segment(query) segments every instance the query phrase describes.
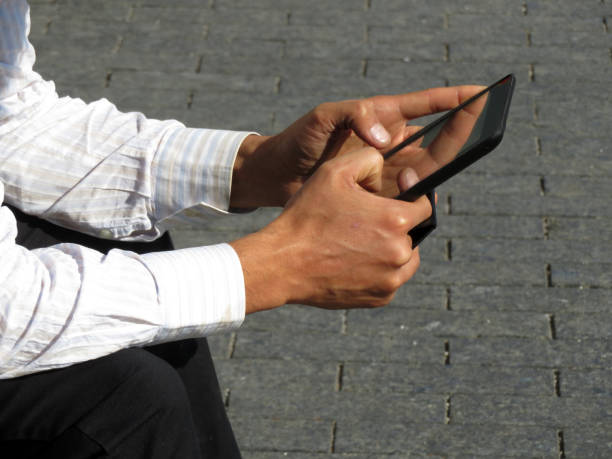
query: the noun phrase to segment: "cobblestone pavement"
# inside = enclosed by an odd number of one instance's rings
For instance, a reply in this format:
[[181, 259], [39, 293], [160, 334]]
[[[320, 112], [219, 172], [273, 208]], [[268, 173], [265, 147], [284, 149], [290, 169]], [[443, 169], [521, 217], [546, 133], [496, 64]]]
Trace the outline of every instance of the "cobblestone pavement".
[[[38, 71], [57, 82], [60, 92], [89, 100], [106, 96], [124, 110], [140, 110], [152, 117], [177, 118], [190, 125], [276, 132], [319, 102], [384, 93], [403, 92], [446, 84], [489, 83], [512, 71], [518, 80], [505, 139], [495, 152], [439, 189], [439, 229], [422, 246], [421, 270], [386, 309], [329, 313], [296, 305], [249, 317], [237, 333], [211, 338], [227, 407], [245, 458], [304, 458], [505, 457], [612, 457], [612, 222], [611, 87], [612, 79], [611, 0], [353, 0], [89, 0], [37, 0], [33, 2], [32, 37], [39, 53]], [[181, 228], [173, 233], [180, 246], [227, 241], [259, 228], [280, 212], [276, 209], [211, 222], [206, 228]]]

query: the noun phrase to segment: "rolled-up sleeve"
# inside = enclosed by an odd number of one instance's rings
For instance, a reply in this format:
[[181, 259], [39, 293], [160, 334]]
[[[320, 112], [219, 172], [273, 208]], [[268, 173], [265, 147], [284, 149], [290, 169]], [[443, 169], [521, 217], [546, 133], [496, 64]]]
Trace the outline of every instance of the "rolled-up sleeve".
[[[75, 244], [64, 244], [30, 251], [14, 243], [17, 232], [14, 216], [7, 207], [0, 207], [0, 334], [0, 378], [8, 378], [66, 366], [103, 356], [124, 348], [205, 335], [238, 327], [242, 322], [245, 310], [244, 281], [239, 259], [231, 247], [227, 244], [142, 255], [114, 249], [106, 255]], [[4, 188], [0, 182], [0, 203]]]

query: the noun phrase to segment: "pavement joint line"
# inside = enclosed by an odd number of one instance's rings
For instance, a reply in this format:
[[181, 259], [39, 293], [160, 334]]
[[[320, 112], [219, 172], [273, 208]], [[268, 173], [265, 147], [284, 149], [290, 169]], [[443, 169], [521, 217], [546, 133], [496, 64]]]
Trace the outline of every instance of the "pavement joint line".
[[191, 109], [193, 103], [195, 92], [192, 90], [188, 93], [187, 102], [186, 106], [188, 110]]
[[444, 43], [444, 50], [443, 61], [445, 62], [449, 62], [450, 60], [450, 46], [448, 43]]
[[112, 71], [108, 71], [106, 74], [105, 79], [104, 88], [108, 88], [110, 85], [112, 78]]
[[528, 14], [528, 7], [527, 2], [523, 2], [521, 6], [521, 9], [523, 16], [527, 16]]
[[367, 23], [364, 27], [364, 43], [369, 43], [370, 27]]
[[275, 94], [279, 94], [281, 90], [282, 77], [278, 76], [274, 78], [274, 87], [273, 91]]
[[340, 332], [343, 336], [347, 334], [348, 316], [348, 309], [347, 311], [346, 309], [342, 311], [341, 320], [341, 328]]
[[232, 332], [230, 336], [230, 339], [228, 345], [227, 359], [232, 359], [235, 352], [236, 345], [237, 341], [237, 334], [236, 332]]
[[368, 67], [368, 59], [363, 59], [361, 62], [361, 72], [360, 72], [362, 77], [365, 78], [367, 77]]
[[556, 332], [555, 315], [553, 314], [547, 314], [549, 329], [549, 335], [550, 339], [555, 340], [556, 340]]
[[452, 215], [452, 195], [448, 194], [450, 195], [447, 195], [445, 206], [445, 213], [448, 215]]
[[201, 73], [204, 57], [203, 55], [199, 55], [195, 70], [196, 75]]
[[364, 3], [364, 10], [367, 11], [371, 9], [372, 4], [372, 0], [365, 0]]
[[231, 393], [231, 389], [230, 388], [226, 388], [223, 395], [223, 402], [224, 406], [226, 409], [229, 408], [230, 402]]
[[118, 53], [121, 48], [123, 44], [124, 40], [123, 36], [119, 35], [112, 50], [111, 49], [111, 54], [115, 55], [116, 54]]
[[332, 422], [331, 428], [330, 443], [329, 453], [334, 453], [335, 451], [336, 435], [337, 427], [337, 423], [334, 419]]
[[526, 36], [526, 43], [527, 47], [531, 47], [532, 45], [532, 35], [530, 31], [527, 31]]
[[533, 118], [536, 123], [539, 121], [539, 108], [536, 101], [534, 101], [533, 104], [532, 108], [533, 114]]
[[288, 26], [292, 25], [291, 22], [292, 17], [292, 13], [290, 10], [286, 15], [286, 25]]
[[563, 430], [558, 430], [557, 433], [557, 438], [558, 458], [561, 459], [565, 459], [566, 456], [565, 453], [564, 435]]
[[451, 394], [449, 394], [445, 399], [445, 411], [444, 422], [446, 425], [450, 424], [451, 420]]
[[450, 365], [451, 361], [450, 348], [450, 344], [449, 340], [445, 340], [444, 343], [444, 359], [443, 361], [445, 366], [446, 366]]
[[544, 196], [546, 193], [546, 181], [544, 176], [541, 176], [539, 180], [540, 194], [542, 196]]
[[201, 36], [203, 40], [208, 40], [209, 34], [209, 28], [208, 24], [204, 24], [202, 27], [202, 29]]
[[561, 397], [561, 374], [559, 369], [553, 369], [554, 392], [556, 396], [557, 397]]
[[453, 240], [449, 239], [446, 241], [445, 248], [445, 259], [448, 261], [452, 261], [452, 241]]
[[604, 27], [604, 32], [607, 33], [609, 32], [608, 27], [607, 19], [608, 18], [604, 17], [602, 19], [603, 29]]
[[444, 13], [443, 16], [443, 29], [449, 29], [449, 15], [448, 13]]
[[444, 309], [448, 311], [450, 311], [452, 310], [451, 303], [451, 289], [450, 287], [446, 287], [446, 292]]
[[528, 74], [528, 78], [530, 82], [535, 82], [535, 65], [532, 63], [530, 63], [529, 66]]
[[552, 271], [551, 264], [546, 264], [545, 271], [545, 285], [548, 289], [549, 288], [553, 287], [552, 280]]
[[542, 154], [542, 147], [541, 140], [539, 136], [536, 136], [535, 138], [535, 142], [536, 156], [541, 156]]
[[134, 14], [135, 10], [133, 5], [129, 7], [126, 15], [125, 22], [129, 23], [132, 21]]
[[549, 240], [550, 230], [550, 222], [549, 217], [543, 217], [542, 221], [542, 225], [543, 235], [545, 240]]
[[337, 366], [335, 385], [335, 392], [340, 392], [342, 391], [343, 383], [344, 367], [344, 363], [343, 362], [339, 362]]

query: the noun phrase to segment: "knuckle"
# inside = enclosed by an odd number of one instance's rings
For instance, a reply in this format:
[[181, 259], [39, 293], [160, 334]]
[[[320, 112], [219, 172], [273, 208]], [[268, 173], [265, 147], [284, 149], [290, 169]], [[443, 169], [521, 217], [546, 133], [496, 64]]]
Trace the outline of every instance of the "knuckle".
[[395, 213], [389, 213], [386, 217], [386, 225], [393, 231], [408, 227], [410, 220], [402, 213], [397, 212]]
[[330, 103], [328, 102], [317, 105], [311, 112], [310, 115], [315, 123], [319, 123], [325, 120], [326, 118], [326, 113], [329, 111]]
[[358, 116], [363, 117], [368, 115], [372, 108], [372, 102], [366, 99], [360, 99], [355, 101], [355, 112]]
[[394, 273], [387, 276], [384, 280], [381, 286], [384, 296], [393, 295], [401, 286], [403, 282], [401, 278], [398, 273], [394, 272]]
[[397, 242], [390, 250], [389, 259], [390, 263], [395, 267], [401, 267], [409, 261], [411, 257], [411, 249], [404, 243]]

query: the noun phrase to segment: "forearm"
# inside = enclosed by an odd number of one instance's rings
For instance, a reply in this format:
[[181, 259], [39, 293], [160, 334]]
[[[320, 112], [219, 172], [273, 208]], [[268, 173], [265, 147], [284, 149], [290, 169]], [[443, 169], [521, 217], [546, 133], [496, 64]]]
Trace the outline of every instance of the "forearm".
[[240, 263], [234, 251], [226, 244], [139, 256], [134, 253], [114, 250], [105, 255], [79, 245], [63, 244], [48, 248], [28, 251], [14, 243], [15, 233], [14, 219], [6, 207], [0, 210], [0, 314], [0, 378], [13, 377], [65, 366], [103, 356], [124, 348], [205, 335], [239, 326], [244, 316], [244, 283]]

